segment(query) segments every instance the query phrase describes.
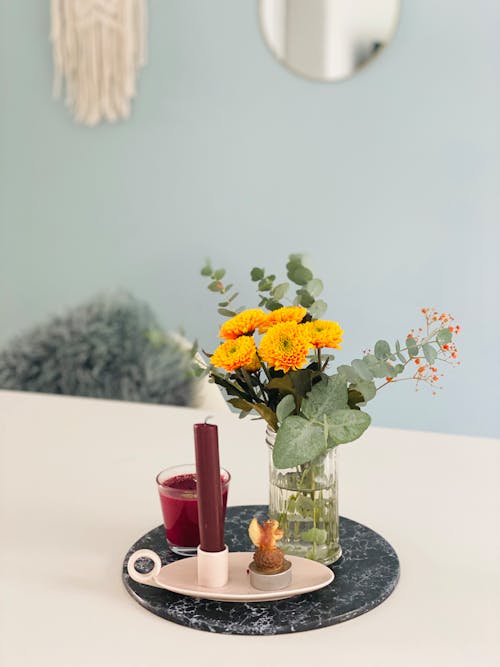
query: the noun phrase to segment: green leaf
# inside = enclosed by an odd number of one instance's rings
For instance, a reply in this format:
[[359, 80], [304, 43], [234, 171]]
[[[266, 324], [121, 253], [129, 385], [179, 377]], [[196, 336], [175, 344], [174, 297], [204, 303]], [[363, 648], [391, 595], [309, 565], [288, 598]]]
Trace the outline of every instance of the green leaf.
[[423, 343], [422, 348], [423, 352], [428, 363], [432, 365], [435, 361], [438, 355], [438, 353], [436, 349], [429, 343]]
[[272, 299], [267, 299], [265, 304], [268, 310], [272, 311], [280, 308], [283, 307], [281, 303], [276, 301]]
[[361, 393], [365, 403], [371, 400], [375, 397], [376, 393], [376, 389], [375, 385], [373, 381], [369, 381], [361, 380], [352, 386], [351, 388]]
[[251, 274], [251, 280], [255, 282], [259, 281], [263, 278], [265, 274], [264, 269], [255, 267], [251, 270], [250, 276]]
[[326, 452], [326, 445], [323, 432], [323, 426], [315, 424], [302, 417], [291, 415], [284, 420], [276, 434], [276, 438], [273, 450], [273, 462], [276, 468], [281, 469], [294, 467], [307, 462]]
[[351, 366], [347, 365], [340, 365], [337, 369], [338, 374], [342, 375], [348, 382], [353, 384], [357, 383], [360, 379], [360, 377]]
[[309, 310], [310, 313], [313, 318], [320, 319], [327, 309], [327, 305], [325, 301], [320, 299], [316, 300]]
[[233, 311], [225, 308], [218, 308], [217, 311], [220, 314], [224, 316], [231, 317], [235, 316], [237, 314]]
[[436, 339], [439, 345], [442, 346], [445, 344], [449, 344], [450, 343], [452, 339], [452, 335], [451, 331], [447, 328], [446, 328], [439, 330], [436, 336]]
[[[231, 295], [228, 299], [228, 304], [232, 302], [239, 294], [240, 293], [236, 292], [235, 293]], [[227, 292], [227, 289], [226, 290]]]
[[254, 409], [254, 405], [250, 402], [244, 399], [240, 398], [232, 398], [227, 401], [235, 407], [245, 413], [247, 413]]
[[399, 375], [400, 374], [404, 371], [404, 365], [402, 364], [396, 364], [394, 367], [395, 376]]
[[248, 397], [248, 393], [239, 388], [233, 384], [229, 381], [213, 372], [211, 372], [210, 376], [215, 384], [224, 388], [224, 389], [229, 396], [239, 396], [246, 399]]
[[328, 415], [337, 410], [347, 408], [347, 388], [345, 379], [341, 376], [337, 374], [332, 376], [328, 379], [324, 379], [314, 385], [311, 391], [303, 401], [301, 407], [301, 412], [310, 420], [323, 424], [323, 416]]
[[375, 345], [374, 352], [377, 359], [385, 361], [390, 357], [391, 353], [390, 346], [388, 342], [384, 340], [378, 340]]
[[292, 374], [287, 374], [281, 377], [272, 378], [265, 386], [266, 391], [273, 390], [278, 390], [281, 394], [294, 393], [294, 388], [292, 382]]
[[302, 532], [300, 535], [301, 539], [306, 542], [310, 542], [314, 544], [325, 544], [327, 537], [327, 531], [323, 529], [315, 528], [314, 527], [306, 531]]
[[309, 308], [315, 301], [313, 297], [306, 289], [302, 288], [296, 291], [299, 300], [299, 304], [305, 308]]
[[226, 273], [225, 269], [219, 269], [214, 272], [213, 277], [216, 280], [220, 280], [224, 277]]
[[281, 283], [277, 285], [271, 290], [271, 295], [274, 299], [278, 301], [283, 298], [286, 294], [289, 288], [289, 283]]
[[371, 421], [370, 416], [360, 410], [342, 409], [344, 410], [338, 410], [327, 416], [328, 422], [328, 443], [330, 447], [353, 441], [359, 438], [368, 427]]
[[314, 297], [317, 297], [322, 292], [324, 287], [323, 283], [320, 279], [314, 278], [308, 282], [306, 286], [307, 291]]
[[314, 512], [314, 501], [310, 497], [300, 494], [297, 499], [295, 505], [295, 511], [303, 517], [312, 517]]
[[294, 265], [287, 273], [287, 277], [293, 282], [298, 285], [304, 286], [313, 279], [313, 274], [310, 269], [309, 269], [301, 264], [299, 265]]
[[276, 414], [273, 410], [264, 404], [259, 403], [253, 405], [253, 409], [265, 420], [274, 431], [278, 431], [278, 423], [277, 419]]
[[[351, 387], [348, 390], [348, 407], [353, 410], [359, 410], [359, 404], [365, 403], [364, 396], [357, 390]], [[328, 437], [328, 430], [327, 434]], [[328, 425], [327, 428], [328, 429]]]
[[396, 354], [399, 360], [402, 364], [405, 364], [407, 360], [406, 359], [401, 352], [401, 349], [400, 344], [398, 339], [395, 344], [396, 352]]
[[261, 291], [270, 291], [272, 287], [273, 283], [273, 279], [272, 281], [269, 276], [265, 278], [261, 279], [258, 284], [258, 289]]
[[315, 371], [311, 369], [301, 369], [293, 372], [291, 375], [291, 381], [296, 395], [302, 399], [312, 390], [312, 381], [320, 375], [319, 371]]
[[418, 356], [418, 346], [413, 337], [409, 336], [406, 340], [406, 344], [409, 355], [413, 358]]
[[222, 285], [219, 281], [215, 280], [209, 284], [208, 287], [209, 290], [215, 292], [221, 292], [223, 288], [222, 289]]
[[286, 394], [283, 398], [279, 403], [276, 410], [276, 414], [277, 418], [280, 423], [294, 411], [296, 406], [295, 403], [295, 397], [291, 394]]
[[363, 359], [354, 359], [351, 363], [352, 367], [361, 379], [369, 381], [373, 380], [373, 374], [370, 369], [367, 362]]
[[383, 363], [383, 367], [384, 366], [383, 370], [383, 374], [376, 377], [388, 377], [392, 378], [396, 376], [397, 374], [395, 367], [391, 364], [385, 362], [381, 362], [381, 367]]
[[204, 276], [211, 276], [212, 274], [212, 268], [208, 262], [201, 270], [201, 275]]

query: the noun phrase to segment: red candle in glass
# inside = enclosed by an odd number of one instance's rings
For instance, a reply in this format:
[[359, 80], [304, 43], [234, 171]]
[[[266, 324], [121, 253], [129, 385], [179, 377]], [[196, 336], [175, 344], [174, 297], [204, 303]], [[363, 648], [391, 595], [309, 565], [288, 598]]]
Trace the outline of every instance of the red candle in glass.
[[197, 486], [198, 516], [200, 536], [200, 548], [207, 552], [219, 552], [224, 550], [224, 520], [218, 444], [218, 430], [216, 425], [205, 423], [194, 424], [195, 456], [196, 460]]

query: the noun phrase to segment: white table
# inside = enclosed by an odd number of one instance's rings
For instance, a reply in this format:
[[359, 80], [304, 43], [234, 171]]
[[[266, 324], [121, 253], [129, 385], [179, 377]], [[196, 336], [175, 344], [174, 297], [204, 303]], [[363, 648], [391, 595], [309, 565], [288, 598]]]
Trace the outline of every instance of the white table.
[[[394, 593], [378, 608], [349, 622], [311, 632], [268, 637], [226, 636], [189, 629], [158, 618], [136, 604], [121, 584], [122, 557], [137, 538], [162, 521], [153, 477], [162, 467], [193, 460], [192, 424], [207, 415], [198, 410], [0, 391], [0, 664], [4, 667], [52, 667], [222, 664], [254, 667], [278, 661], [282, 665], [323, 665], [373, 667], [496, 666], [500, 665], [500, 442], [495, 440], [371, 428], [360, 441], [340, 448], [340, 512], [380, 532], [397, 550], [401, 563], [401, 579]], [[225, 410], [212, 420], [219, 425], [221, 461], [233, 474], [229, 505], [266, 503], [267, 461], [262, 422], [240, 420]]]

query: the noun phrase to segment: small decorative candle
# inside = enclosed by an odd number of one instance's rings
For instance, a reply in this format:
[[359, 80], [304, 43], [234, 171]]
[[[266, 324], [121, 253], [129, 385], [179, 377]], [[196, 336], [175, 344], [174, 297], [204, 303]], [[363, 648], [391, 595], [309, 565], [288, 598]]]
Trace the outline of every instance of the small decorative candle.
[[215, 424], [199, 423], [194, 425], [195, 452], [197, 477], [198, 516], [200, 536], [200, 548], [206, 552], [220, 552], [225, 549], [224, 540], [224, 519], [218, 444], [218, 430]]

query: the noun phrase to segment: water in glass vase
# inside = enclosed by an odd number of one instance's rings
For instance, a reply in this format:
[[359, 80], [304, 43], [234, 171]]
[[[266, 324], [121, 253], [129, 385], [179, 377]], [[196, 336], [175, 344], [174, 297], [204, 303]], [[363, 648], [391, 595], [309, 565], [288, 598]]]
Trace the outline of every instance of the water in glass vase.
[[295, 468], [285, 469], [275, 469], [272, 460], [272, 447], [274, 439], [267, 434], [266, 439], [269, 445], [270, 455], [270, 489], [269, 512], [270, 517], [277, 520], [285, 534], [279, 544], [280, 548], [287, 554], [309, 558], [328, 565], [338, 560], [341, 555], [339, 536], [338, 502], [335, 457], [335, 450], [330, 450], [324, 455]]

